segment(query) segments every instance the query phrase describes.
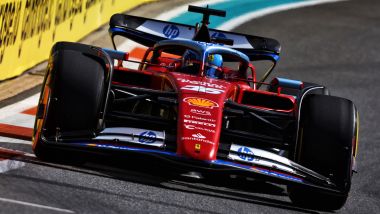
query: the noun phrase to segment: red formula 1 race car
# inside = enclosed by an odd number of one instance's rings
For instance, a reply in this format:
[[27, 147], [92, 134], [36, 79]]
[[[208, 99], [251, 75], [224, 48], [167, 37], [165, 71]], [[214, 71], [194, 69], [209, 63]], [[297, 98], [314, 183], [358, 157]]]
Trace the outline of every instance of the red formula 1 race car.
[[[203, 19], [200, 25], [192, 26], [118, 14], [112, 16], [109, 30], [111, 37], [122, 36], [149, 47], [137, 69], [126, 68], [123, 63], [132, 61], [128, 53], [75, 43], [59, 42], [52, 49], [36, 118], [33, 140], [33, 148], [37, 157], [44, 160], [53, 160], [57, 158], [69, 158], [65, 152], [73, 150], [78, 151], [116, 152], [126, 155], [130, 154], [149, 155], [168, 160], [170, 164], [178, 164], [197, 172], [215, 172], [232, 173], [287, 185], [291, 200], [298, 205], [316, 206], [326, 209], [339, 209], [344, 205], [350, 189], [358, 141], [358, 112], [350, 100], [329, 95], [327, 88], [317, 84], [275, 77], [270, 81], [264, 82], [279, 58], [280, 44], [273, 39], [216, 30], [208, 28], [209, 15], [225, 16], [225, 11], [190, 6], [189, 11], [203, 13]], [[258, 81], [255, 62], [267, 60], [273, 63], [272, 68]]]

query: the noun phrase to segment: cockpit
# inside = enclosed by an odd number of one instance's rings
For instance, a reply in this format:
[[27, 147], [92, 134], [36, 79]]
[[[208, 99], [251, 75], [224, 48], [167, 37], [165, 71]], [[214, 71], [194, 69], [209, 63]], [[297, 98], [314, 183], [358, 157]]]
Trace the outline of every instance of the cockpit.
[[240, 52], [218, 45], [208, 43], [192, 41], [180, 41], [166, 40], [158, 43], [152, 48], [147, 51], [143, 59], [144, 64], [139, 69], [167, 72], [177, 72], [190, 75], [203, 76], [208, 78], [229, 80], [240, 79], [242, 80], [253, 79], [255, 74], [253, 68], [249, 66], [249, 61], [248, 57]]

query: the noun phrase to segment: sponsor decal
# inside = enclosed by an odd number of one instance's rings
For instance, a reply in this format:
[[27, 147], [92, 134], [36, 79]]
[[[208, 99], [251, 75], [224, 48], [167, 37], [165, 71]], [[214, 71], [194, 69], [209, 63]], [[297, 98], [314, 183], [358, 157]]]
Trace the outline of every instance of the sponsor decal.
[[195, 144], [195, 150], [196, 152], [200, 152], [201, 146], [201, 144]]
[[[104, 20], [109, 20], [110, 15], [122, 11], [126, 11], [149, 0], [126, 1], [120, 0], [35, 0], [0, 0], [0, 80], [8, 79], [19, 75], [28, 69], [42, 61], [48, 59], [50, 49], [56, 41], [68, 40], [76, 41], [101, 26]], [[190, 34], [193, 35], [193, 29]], [[160, 31], [163, 31], [161, 26]]]
[[203, 86], [190, 85], [186, 85], [186, 86], [180, 88], [183, 90], [188, 90], [200, 92], [211, 94], [221, 94], [225, 91], [224, 90], [212, 88], [208, 88]]
[[141, 133], [140, 133], [138, 141], [141, 143], [150, 144], [155, 142], [156, 141], [156, 137], [157, 137], [156, 133], [152, 131], [145, 131]]
[[175, 25], [171, 24], [166, 25], [163, 29], [163, 33], [165, 36], [166, 37], [170, 39], [173, 39], [179, 36], [180, 32], [179, 28]]
[[199, 81], [186, 79], [182, 78], [177, 78], [177, 80], [181, 81], [183, 83], [188, 83], [194, 85], [204, 86], [207, 87], [220, 89], [224, 89], [226, 88], [225, 86], [212, 83]]
[[187, 102], [189, 105], [194, 106], [200, 107], [213, 109], [215, 107], [219, 107], [219, 105], [215, 102], [211, 100], [202, 98], [192, 97], [186, 97], [188, 98], [184, 98], [183, 101]]
[[184, 119], [184, 123], [189, 123], [193, 124], [206, 126], [211, 127], [215, 127], [217, 126], [213, 123], [210, 123], [199, 121]]
[[198, 134], [194, 134], [191, 136], [197, 138], [201, 139], [205, 139], [206, 137], [200, 133], [196, 133]]
[[112, 141], [116, 140], [119, 142], [124, 142], [138, 144], [143, 144], [151, 146], [159, 147], [163, 147], [164, 146], [165, 132], [163, 131], [157, 131], [141, 129], [137, 128], [125, 127], [113, 127], [111, 128], [107, 128], [101, 131], [98, 136], [95, 137], [94, 140], [105, 141]]
[[224, 34], [220, 32], [214, 32], [213, 34], [212, 32], [211, 38], [220, 38], [227, 39], [227, 36]]
[[180, 139], [184, 140], [188, 140], [201, 142], [211, 144], [215, 144], [211, 141], [206, 139], [202, 139], [195, 137], [183, 137]]
[[191, 109], [190, 112], [194, 114], [202, 115], [207, 116], [211, 116], [211, 112], [210, 111], [195, 109]]
[[217, 121], [215, 119], [207, 118], [200, 117], [192, 115], [184, 115], [185, 118], [199, 120], [210, 122], [214, 123], [215, 122]]
[[[253, 158], [253, 153], [250, 148], [246, 147], [240, 147], [238, 150], [239, 155], [238, 153], [239, 158], [243, 159], [241, 160], [249, 161], [253, 161], [254, 157]], [[244, 155], [247, 154], [249, 155]]]
[[199, 130], [208, 132], [213, 133], [215, 133], [215, 130], [210, 129], [206, 128], [193, 125], [187, 124], [184, 125], [186, 129], [193, 130]]

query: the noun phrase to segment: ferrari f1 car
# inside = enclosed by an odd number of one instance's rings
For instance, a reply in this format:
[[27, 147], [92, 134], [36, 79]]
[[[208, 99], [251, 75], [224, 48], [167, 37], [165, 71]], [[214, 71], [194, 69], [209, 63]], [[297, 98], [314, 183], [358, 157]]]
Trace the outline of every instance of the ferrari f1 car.
[[[199, 172], [222, 172], [246, 176], [287, 185], [290, 198], [295, 204], [330, 209], [339, 209], [344, 205], [350, 189], [358, 142], [358, 111], [350, 100], [329, 95], [328, 89], [322, 85], [277, 77], [269, 81], [265, 81], [279, 59], [280, 43], [273, 39], [217, 30], [208, 28], [210, 15], [225, 16], [225, 11], [189, 6], [189, 11], [204, 14], [201, 23], [193, 26], [121, 14], [111, 16], [109, 32], [112, 39], [116, 36], [122, 36], [148, 47], [141, 61], [130, 60], [129, 53], [116, 50], [106, 49], [77, 43], [57, 42], [52, 49], [38, 107], [33, 138], [33, 148], [37, 157], [44, 160], [52, 160], [56, 157], [70, 159], [66, 152], [70, 150], [81, 151], [116, 152], [126, 154], [151, 155]], [[264, 60], [271, 61], [273, 65], [258, 81], [255, 63]], [[135, 69], [124, 66], [124, 62], [136, 62], [140, 65]]]

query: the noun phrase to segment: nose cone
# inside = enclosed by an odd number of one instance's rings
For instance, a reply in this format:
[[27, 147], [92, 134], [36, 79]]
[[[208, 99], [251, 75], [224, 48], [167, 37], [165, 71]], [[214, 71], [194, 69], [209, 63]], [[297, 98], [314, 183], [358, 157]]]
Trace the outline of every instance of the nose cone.
[[220, 135], [222, 124], [222, 116], [224, 103], [229, 86], [228, 82], [200, 77], [190, 76], [184, 77], [180, 75], [175, 77], [179, 95], [178, 99], [179, 105], [178, 112], [177, 135], [177, 153], [180, 155], [200, 160], [215, 160], [219, 144]]

